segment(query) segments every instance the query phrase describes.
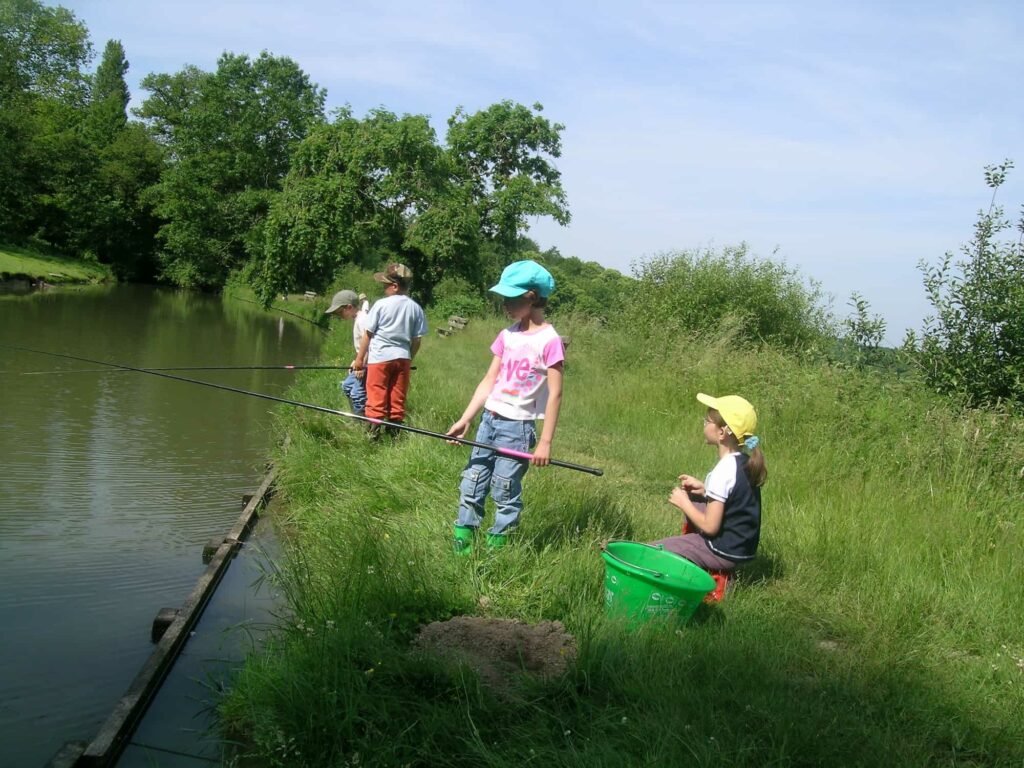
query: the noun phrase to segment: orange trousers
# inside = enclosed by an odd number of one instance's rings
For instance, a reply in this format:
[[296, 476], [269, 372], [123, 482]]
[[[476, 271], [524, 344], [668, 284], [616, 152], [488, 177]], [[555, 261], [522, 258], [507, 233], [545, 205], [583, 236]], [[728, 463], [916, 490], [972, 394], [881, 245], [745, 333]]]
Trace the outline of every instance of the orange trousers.
[[366, 398], [365, 415], [368, 417], [387, 420], [393, 422], [403, 422], [405, 415], [405, 401], [409, 386], [411, 361], [407, 358], [366, 365]]

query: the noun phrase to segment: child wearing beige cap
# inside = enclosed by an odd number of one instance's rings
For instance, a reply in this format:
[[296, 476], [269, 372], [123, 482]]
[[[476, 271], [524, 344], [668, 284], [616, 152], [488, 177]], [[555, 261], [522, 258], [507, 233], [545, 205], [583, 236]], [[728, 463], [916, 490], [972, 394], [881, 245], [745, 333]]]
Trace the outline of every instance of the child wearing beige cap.
[[[404, 264], [392, 263], [383, 272], [375, 273], [374, 279], [384, 284], [384, 297], [376, 302], [368, 314], [363, 339], [353, 369], [359, 371], [366, 370], [366, 416], [399, 424], [403, 423], [405, 416], [405, 401], [409, 386], [411, 362], [418, 352], [422, 338], [428, 331], [424, 310], [407, 293], [412, 281], [412, 272]], [[380, 434], [378, 428], [371, 431], [372, 436]]]

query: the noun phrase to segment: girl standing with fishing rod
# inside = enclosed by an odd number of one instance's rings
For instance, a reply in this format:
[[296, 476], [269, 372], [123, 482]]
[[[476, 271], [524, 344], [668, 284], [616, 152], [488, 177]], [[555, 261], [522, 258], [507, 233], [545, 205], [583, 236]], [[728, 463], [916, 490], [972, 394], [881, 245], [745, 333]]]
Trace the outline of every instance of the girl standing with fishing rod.
[[759, 542], [761, 523], [761, 487], [767, 479], [765, 461], [756, 436], [757, 416], [753, 406], [742, 397], [731, 395], [716, 398], [699, 392], [696, 400], [707, 406], [703, 430], [704, 441], [717, 449], [718, 461], [703, 482], [687, 474], [679, 475], [679, 485], [670, 493], [669, 501], [684, 513], [684, 530], [694, 531], [653, 542], [709, 571], [732, 571], [739, 565], [754, 558]]
[[[464, 438], [475, 415], [484, 410], [475, 440], [526, 454], [536, 443], [531, 462], [518, 461], [489, 449], [475, 448], [462, 475], [458, 512], [454, 530], [455, 551], [468, 554], [483, 517], [485, 501], [489, 491], [496, 504], [495, 521], [487, 536], [488, 547], [500, 547], [506, 543], [508, 533], [516, 527], [523, 507], [522, 480], [530, 464], [541, 466], [548, 464], [562, 399], [564, 344], [553, 326], [544, 320], [544, 308], [555, 286], [554, 279], [548, 271], [534, 261], [520, 261], [506, 267], [499, 280], [490, 290], [504, 297], [505, 312], [516, 323], [501, 332], [490, 347], [493, 357], [487, 372], [478, 385], [462, 416], [446, 433], [454, 438]], [[539, 418], [544, 425], [538, 442], [534, 423]]]

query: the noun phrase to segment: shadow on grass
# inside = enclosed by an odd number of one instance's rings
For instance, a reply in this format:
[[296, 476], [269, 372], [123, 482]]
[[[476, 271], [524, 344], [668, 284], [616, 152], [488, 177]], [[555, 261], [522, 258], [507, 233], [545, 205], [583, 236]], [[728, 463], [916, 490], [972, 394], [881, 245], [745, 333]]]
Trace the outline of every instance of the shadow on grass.
[[737, 576], [733, 588], [763, 587], [770, 582], [784, 577], [785, 573], [783, 563], [769, 555], [758, 554], [753, 561], [743, 565], [737, 570]]

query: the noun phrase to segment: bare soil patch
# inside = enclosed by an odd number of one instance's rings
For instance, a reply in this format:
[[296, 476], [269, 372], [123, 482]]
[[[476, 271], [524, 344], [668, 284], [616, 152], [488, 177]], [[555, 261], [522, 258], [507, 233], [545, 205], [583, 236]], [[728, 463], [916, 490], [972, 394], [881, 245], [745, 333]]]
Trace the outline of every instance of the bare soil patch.
[[517, 620], [461, 616], [442, 622], [435, 622], [423, 627], [414, 642], [415, 647], [451, 660], [464, 663], [476, 672], [484, 683], [496, 691], [506, 692], [518, 675], [526, 674], [544, 678], [559, 676], [565, 672], [576, 657], [576, 640], [559, 621], [544, 621], [537, 624], [529, 624]]

